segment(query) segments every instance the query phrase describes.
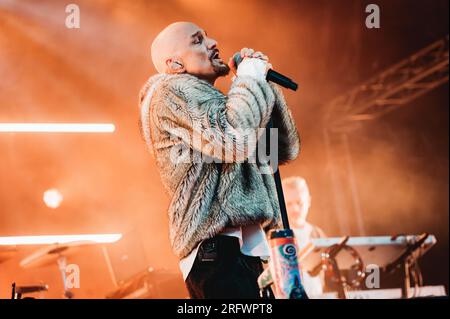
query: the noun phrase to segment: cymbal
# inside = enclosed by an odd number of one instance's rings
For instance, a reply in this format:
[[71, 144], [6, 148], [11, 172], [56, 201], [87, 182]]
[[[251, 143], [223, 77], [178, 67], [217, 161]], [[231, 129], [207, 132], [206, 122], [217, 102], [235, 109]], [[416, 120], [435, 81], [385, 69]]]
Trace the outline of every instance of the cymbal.
[[80, 247], [88, 245], [94, 245], [99, 244], [91, 241], [90, 241], [77, 241], [68, 243], [60, 244], [54, 244], [46, 246], [37, 250], [20, 261], [20, 266], [26, 269], [42, 267], [55, 263], [62, 256], [66, 257], [78, 251]]

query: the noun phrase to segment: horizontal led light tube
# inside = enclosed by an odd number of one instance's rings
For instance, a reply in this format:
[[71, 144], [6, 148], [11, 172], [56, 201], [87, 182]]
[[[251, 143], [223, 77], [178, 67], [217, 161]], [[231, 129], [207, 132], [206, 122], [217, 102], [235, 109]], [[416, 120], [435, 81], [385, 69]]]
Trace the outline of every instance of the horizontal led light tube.
[[115, 131], [115, 125], [108, 123], [0, 123], [0, 132], [17, 132], [60, 133], [111, 133]]
[[112, 243], [118, 241], [122, 236], [122, 234], [88, 234], [84, 235], [55, 235], [33, 236], [18, 236], [0, 237], [0, 246], [32, 245], [53, 244], [61, 244], [80, 241], [91, 241], [97, 243]]

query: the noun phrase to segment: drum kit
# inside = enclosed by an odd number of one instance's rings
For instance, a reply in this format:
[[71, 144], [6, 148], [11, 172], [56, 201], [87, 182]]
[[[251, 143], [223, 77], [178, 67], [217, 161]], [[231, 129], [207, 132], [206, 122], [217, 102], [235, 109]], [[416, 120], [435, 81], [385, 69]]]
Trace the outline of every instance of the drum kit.
[[[121, 234], [106, 234], [104, 235], [80, 235], [58, 236], [40, 236], [47, 240], [39, 240], [39, 236], [15, 237], [22, 239], [19, 243], [14, 243], [10, 240], [12, 245], [8, 245], [8, 240], [6, 244], [0, 245], [0, 264], [16, 256], [19, 251], [17, 247], [23, 244], [39, 244], [44, 246], [36, 250], [32, 253], [28, 255], [19, 262], [20, 267], [27, 270], [45, 267], [56, 263], [64, 286], [63, 297], [69, 299], [74, 298], [74, 293], [69, 289], [66, 275], [67, 269], [67, 258], [87, 246], [89, 246], [115, 242], [121, 238]], [[32, 297], [23, 296], [41, 292], [48, 291], [49, 287], [45, 284], [32, 285], [28, 286], [17, 286], [14, 281], [12, 288], [11, 299], [35, 299]]]
[[[39, 248], [26, 255], [19, 261], [18, 265], [21, 269], [30, 270], [42, 269], [49, 266], [56, 265], [63, 284], [62, 298], [70, 299], [75, 298], [73, 282], [71, 280], [72, 276], [69, 270], [74, 264], [68, 264], [68, 260], [76, 257], [75, 255], [90, 246], [101, 245], [106, 265], [109, 270], [115, 290], [106, 294], [103, 298], [112, 299], [135, 298], [185, 298], [187, 294], [180, 275], [170, 270], [149, 268], [144, 256], [144, 250], [135, 248], [142, 245], [137, 232], [131, 232], [124, 235], [120, 234], [88, 235], [42, 236], [8, 237], [0, 237], [0, 264], [11, 260], [19, 255], [21, 245], [28, 245], [39, 246]], [[49, 285], [42, 282], [30, 285], [19, 285], [14, 281], [11, 286], [11, 299], [30, 299], [45, 298], [45, 293], [49, 291]]]
[[[21, 260], [19, 264], [24, 269], [30, 269], [44, 267], [56, 262], [59, 267], [58, 267], [62, 277], [64, 288], [64, 297], [70, 299], [74, 297], [74, 294], [66, 288], [66, 260], [67, 256], [74, 252], [79, 248], [78, 243], [72, 243], [61, 245], [55, 244], [39, 249], [30, 255]], [[26, 295], [44, 291], [48, 291], [48, 285], [44, 284], [27, 286], [17, 286], [15, 282], [12, 285], [12, 290], [11, 299], [35, 299], [30, 297], [22, 297]], [[14, 256], [10, 253], [8, 257], [3, 259], [4, 261]], [[5, 255], [2, 252], [1, 255]]]

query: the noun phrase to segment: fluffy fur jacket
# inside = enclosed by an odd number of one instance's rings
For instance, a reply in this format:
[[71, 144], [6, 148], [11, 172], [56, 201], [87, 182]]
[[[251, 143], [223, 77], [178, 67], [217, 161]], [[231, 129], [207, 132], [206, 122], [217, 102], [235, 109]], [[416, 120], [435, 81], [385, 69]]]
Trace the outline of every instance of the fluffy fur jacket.
[[[171, 197], [171, 201], [168, 211], [171, 246], [177, 257], [181, 259], [187, 256], [202, 240], [213, 237], [228, 226], [242, 226], [259, 223], [266, 231], [279, 225], [280, 215], [274, 180], [271, 175], [261, 173], [258, 163], [249, 161], [246, 156], [238, 155], [235, 149], [245, 148], [244, 139], [236, 137], [239, 129], [250, 129], [265, 128], [273, 112], [273, 125], [278, 129], [278, 162], [282, 164], [294, 159], [298, 156], [300, 145], [297, 129], [280, 89], [275, 85], [260, 81], [250, 77], [240, 76], [235, 78], [227, 96], [207, 82], [187, 74], [175, 75], [160, 74], [151, 77], [143, 87], [140, 94], [140, 105], [141, 111], [140, 124], [143, 137], [156, 160], [163, 185]], [[211, 152], [211, 148], [234, 152], [233, 161], [219, 164], [206, 159], [217, 159], [216, 153]], [[199, 132], [211, 147], [207, 147], [202, 143], [194, 143], [192, 136]], [[177, 161], [175, 155], [206, 155], [199, 160], [192, 156], [189, 160]]]

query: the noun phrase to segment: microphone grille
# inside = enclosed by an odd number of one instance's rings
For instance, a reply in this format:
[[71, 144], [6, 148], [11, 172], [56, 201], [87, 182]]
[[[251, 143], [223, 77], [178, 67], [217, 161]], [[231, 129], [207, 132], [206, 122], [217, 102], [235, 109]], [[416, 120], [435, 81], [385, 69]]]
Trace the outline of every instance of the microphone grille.
[[241, 63], [243, 59], [240, 53], [241, 52], [237, 52], [233, 55], [233, 59], [235, 63], [236, 67]]

